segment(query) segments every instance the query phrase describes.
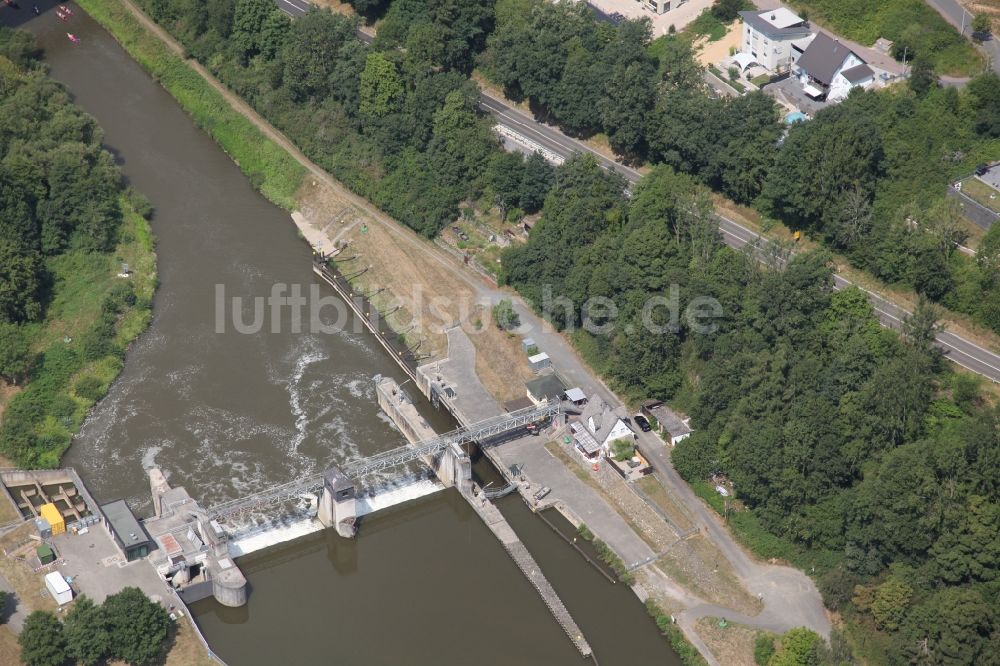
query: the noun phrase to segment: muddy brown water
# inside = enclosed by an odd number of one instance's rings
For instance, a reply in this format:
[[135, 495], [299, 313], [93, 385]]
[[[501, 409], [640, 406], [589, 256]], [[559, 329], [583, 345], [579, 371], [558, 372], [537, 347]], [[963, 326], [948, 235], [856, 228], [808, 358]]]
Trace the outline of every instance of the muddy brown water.
[[[277, 333], [246, 334], [216, 331], [216, 285], [224, 285], [228, 296], [268, 296], [274, 283], [313, 285], [309, 252], [286, 213], [257, 195], [237, 167], [98, 25], [78, 9], [67, 24], [57, 19], [51, 2], [39, 2], [44, 14], [33, 18], [30, 3], [0, 9], [2, 22], [36, 32], [54, 77], [65, 84], [79, 105], [96, 117], [128, 180], [154, 203], [160, 282], [151, 327], [129, 351], [123, 374], [93, 412], [64, 460], [76, 467], [99, 502], [125, 497], [139, 514], [151, 510], [145, 467], [156, 464], [206, 506], [402, 444], [401, 437], [376, 410], [371, 378], [378, 373], [406, 378], [368, 333], [350, 331], [333, 334], [291, 333], [287, 310]], [[455, 491], [447, 491], [367, 518], [356, 540], [347, 541], [326, 530], [240, 559], [251, 585], [250, 603], [242, 609], [225, 609], [211, 600], [196, 604], [192, 611], [214, 649], [232, 665], [328, 663], [363, 664], [579, 664], [581, 658], [497, 541]], [[515, 497], [501, 505], [585, 632], [602, 665], [679, 664], [634, 595], [622, 585], [612, 585]], [[78, 46], [68, 42], [67, 30], [81, 37]]]

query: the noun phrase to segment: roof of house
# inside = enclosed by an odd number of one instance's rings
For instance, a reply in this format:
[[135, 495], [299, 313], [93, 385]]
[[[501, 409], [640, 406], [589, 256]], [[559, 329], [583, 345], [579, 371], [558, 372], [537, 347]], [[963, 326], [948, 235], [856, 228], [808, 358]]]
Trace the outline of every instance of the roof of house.
[[618, 422], [623, 420], [624, 413], [622, 409], [616, 410], [612, 409], [598, 396], [587, 403], [582, 412], [580, 420], [595, 437], [598, 441], [603, 442], [609, 437]]
[[650, 413], [654, 416], [662, 427], [673, 437], [678, 437], [692, 432], [690, 426], [677, 414], [664, 404], [662, 403], [647, 408]]
[[804, 20], [787, 9], [782, 9], [759, 11], [743, 11], [739, 13], [747, 25], [771, 38], [779, 38], [799, 37], [809, 33], [809, 27]]
[[848, 81], [854, 84], [864, 81], [874, 76], [874, 70], [866, 64], [861, 64], [843, 71], [842, 74]]
[[591, 456], [600, 450], [600, 445], [582, 423], [572, 423], [570, 427], [578, 444], [587, 454]]
[[525, 396], [503, 403], [504, 410], [508, 412], [513, 412], [522, 409], [530, 408], [535, 406], [531, 400]]
[[560, 398], [566, 388], [556, 375], [550, 374], [536, 378], [525, 383], [528, 392], [537, 399], [556, 399]]
[[101, 506], [101, 510], [114, 532], [122, 542], [123, 546], [129, 546], [140, 543], [147, 542], [149, 539], [144, 530], [138, 522], [123, 498]]
[[818, 33], [797, 61], [797, 66], [804, 71], [811, 77], [826, 86], [830, 85], [834, 77], [845, 61], [853, 52], [846, 45], [824, 33]]

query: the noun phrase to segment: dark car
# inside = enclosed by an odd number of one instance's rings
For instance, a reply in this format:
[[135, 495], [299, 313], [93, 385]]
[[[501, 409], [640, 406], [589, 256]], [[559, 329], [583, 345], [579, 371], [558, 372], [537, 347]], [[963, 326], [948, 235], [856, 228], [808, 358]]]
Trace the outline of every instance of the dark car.
[[643, 432], [651, 432], [651, 426], [648, 420], [644, 416], [636, 414], [633, 418], [634, 421]]
[[975, 170], [975, 176], [981, 176], [987, 173], [990, 169], [989, 165], [981, 164]]

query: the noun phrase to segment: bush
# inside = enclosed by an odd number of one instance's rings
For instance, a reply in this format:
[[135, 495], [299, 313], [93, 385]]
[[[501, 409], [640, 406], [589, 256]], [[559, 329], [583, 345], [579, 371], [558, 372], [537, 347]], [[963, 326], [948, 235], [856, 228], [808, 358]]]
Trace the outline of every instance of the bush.
[[672, 617], [663, 611], [651, 597], [645, 603], [647, 612], [654, 620], [661, 632], [668, 640], [682, 663], [686, 666], [705, 666], [706, 662], [696, 648], [684, 637], [683, 633], [674, 622]]
[[601, 540], [596, 538], [594, 534], [587, 528], [585, 524], [581, 524], [577, 529], [578, 536], [591, 543], [601, 560], [608, 564], [616, 574], [620, 581], [630, 586], [635, 584], [635, 578], [626, 568], [624, 563], [611, 548]]
[[754, 661], [759, 666], [767, 666], [776, 651], [773, 637], [769, 634], [761, 634], [756, 637], [754, 647]]
[[508, 299], [502, 299], [492, 310], [494, 322], [499, 329], [504, 330], [509, 330], [518, 327], [520, 323], [519, 317], [513, 308], [512, 300]]
[[30, 340], [23, 327], [8, 323], [0, 323], [0, 379], [16, 385], [22, 381], [29, 373], [33, 364], [34, 356], [31, 352]]
[[[107, 314], [120, 314], [136, 303], [136, 295], [132, 285], [129, 281], [120, 280], [114, 284], [105, 299], [102, 305], [103, 311]], [[113, 327], [114, 319], [109, 322]]]
[[729, 23], [737, 18], [738, 14], [744, 7], [744, 0], [716, 0], [711, 7], [711, 12], [713, 16], [724, 23]]
[[611, 453], [615, 460], [622, 462], [631, 458], [634, 454], [635, 449], [633, 442], [625, 438], [623, 438], [614, 440], [611, 444]]
[[148, 198], [140, 192], [130, 187], [126, 193], [127, 199], [130, 205], [135, 212], [147, 220], [151, 220], [154, 210], [152, 204]]
[[104, 387], [99, 379], [91, 375], [85, 375], [76, 381], [74, 387], [74, 391], [79, 397], [92, 402], [98, 401], [104, 394]]

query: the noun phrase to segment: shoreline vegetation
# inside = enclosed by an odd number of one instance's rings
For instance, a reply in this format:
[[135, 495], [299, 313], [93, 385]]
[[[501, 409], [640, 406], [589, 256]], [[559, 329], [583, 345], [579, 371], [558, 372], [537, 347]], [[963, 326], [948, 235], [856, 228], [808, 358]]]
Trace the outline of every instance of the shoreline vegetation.
[[[148, 327], [157, 280], [155, 244], [149, 221], [153, 209], [143, 196], [126, 186], [110, 155], [102, 147], [103, 133], [94, 120], [73, 104], [64, 88], [48, 77], [30, 34], [5, 28], [0, 31], [0, 108], [11, 121], [5, 128], [0, 182], [2, 219], [0, 223], [0, 274], [4, 274], [0, 333], [0, 454], [21, 468], [55, 468], [94, 404], [103, 397], [122, 369], [127, 347]], [[32, 110], [30, 122], [22, 112], [29, 104]]]

